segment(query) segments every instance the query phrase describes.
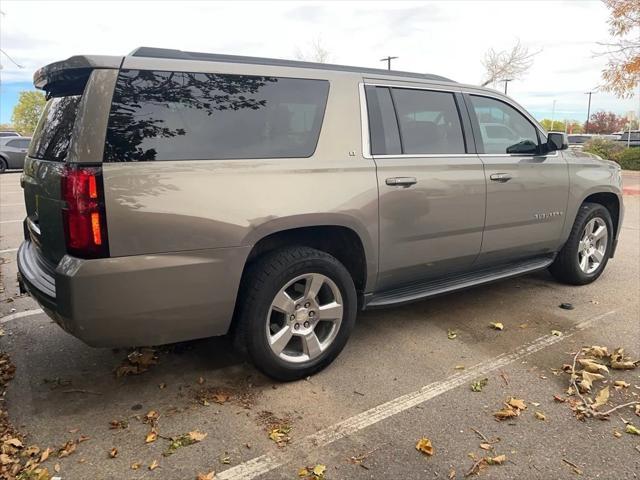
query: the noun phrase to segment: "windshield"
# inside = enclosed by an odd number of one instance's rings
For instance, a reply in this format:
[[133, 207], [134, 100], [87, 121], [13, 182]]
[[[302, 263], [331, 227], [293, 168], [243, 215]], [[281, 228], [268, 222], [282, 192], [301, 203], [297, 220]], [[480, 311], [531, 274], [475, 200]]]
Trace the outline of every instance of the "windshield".
[[81, 95], [55, 97], [49, 100], [46, 105], [37, 127], [34, 133], [30, 148], [28, 153], [30, 157], [41, 159], [61, 162], [65, 160], [70, 142], [72, 132]]

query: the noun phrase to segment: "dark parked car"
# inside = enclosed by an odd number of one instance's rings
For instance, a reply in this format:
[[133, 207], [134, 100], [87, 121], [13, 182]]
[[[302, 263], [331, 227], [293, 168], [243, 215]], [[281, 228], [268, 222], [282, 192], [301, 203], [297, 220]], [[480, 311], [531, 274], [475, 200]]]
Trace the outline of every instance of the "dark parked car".
[[4, 173], [8, 169], [23, 169], [25, 158], [31, 139], [30, 137], [12, 136], [0, 138], [0, 173]]
[[619, 141], [630, 147], [640, 147], [640, 130], [632, 130], [621, 133], [623, 134], [620, 137]]

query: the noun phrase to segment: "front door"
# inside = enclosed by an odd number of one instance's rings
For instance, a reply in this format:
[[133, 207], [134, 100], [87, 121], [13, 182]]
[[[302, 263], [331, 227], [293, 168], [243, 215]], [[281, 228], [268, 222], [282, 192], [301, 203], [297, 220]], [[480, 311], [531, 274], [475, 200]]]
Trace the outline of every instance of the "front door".
[[450, 91], [400, 87], [368, 86], [366, 90], [372, 155], [376, 164], [379, 189], [380, 251], [377, 291], [382, 291], [413, 282], [446, 275], [470, 268], [480, 251], [485, 214], [485, 178], [482, 162], [476, 154], [470, 135], [469, 123], [461, 94]]
[[542, 144], [547, 139], [527, 117], [513, 106], [496, 98], [472, 94], [465, 97], [470, 105], [472, 120], [479, 131], [478, 148], [480, 157], [484, 163], [487, 180], [487, 214], [481, 254], [477, 265], [500, 263], [553, 252], [557, 249], [565, 219], [569, 185], [567, 165], [560, 151], [543, 154]]

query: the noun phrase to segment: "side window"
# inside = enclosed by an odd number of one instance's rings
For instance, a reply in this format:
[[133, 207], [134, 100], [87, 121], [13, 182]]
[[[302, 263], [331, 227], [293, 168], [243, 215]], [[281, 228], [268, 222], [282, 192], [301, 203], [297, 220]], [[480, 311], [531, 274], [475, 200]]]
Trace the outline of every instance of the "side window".
[[471, 100], [480, 128], [480, 133], [486, 154], [534, 154], [538, 152], [538, 139], [537, 130], [532, 123], [518, 111], [509, 105], [498, 100], [481, 96], [471, 95]]
[[366, 86], [366, 94], [370, 135], [371, 151], [372, 155], [393, 155], [401, 153], [401, 147], [397, 121], [389, 88], [385, 87], [380, 87]]
[[19, 146], [19, 140], [11, 140], [6, 143], [6, 146], [16, 148], [20, 147]]
[[128, 162], [132, 161], [277, 158], [310, 157], [316, 149], [329, 91], [329, 82], [325, 80], [219, 74], [132, 70], [121, 70], [115, 87], [107, 131], [104, 162]]
[[28, 148], [30, 143], [30, 140], [28, 139], [22, 139], [19, 144], [18, 147], [21, 148]]
[[393, 94], [400, 130], [403, 153], [408, 154], [462, 154], [466, 152], [462, 128], [455, 99], [453, 93], [412, 89], [394, 88]]

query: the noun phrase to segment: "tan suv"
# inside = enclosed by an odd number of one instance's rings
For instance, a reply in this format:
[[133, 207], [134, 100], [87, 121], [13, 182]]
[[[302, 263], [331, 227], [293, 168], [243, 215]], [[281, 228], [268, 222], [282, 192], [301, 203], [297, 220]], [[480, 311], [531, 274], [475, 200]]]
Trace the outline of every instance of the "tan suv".
[[24, 242], [18, 252], [20, 282], [63, 329], [93, 346], [124, 346], [158, 344], [232, 333], [260, 370], [280, 379], [302, 378], [329, 364], [345, 346], [359, 309], [394, 305], [547, 268], [561, 281], [579, 285], [596, 280], [613, 254], [622, 218], [621, 176], [618, 166], [594, 156], [568, 150], [564, 134], [548, 133], [517, 103], [496, 91], [457, 83], [440, 76], [278, 60], [142, 48], [125, 57], [79, 56], [41, 68], [33, 78], [49, 99], [32, 141], [22, 177], [27, 213]]

